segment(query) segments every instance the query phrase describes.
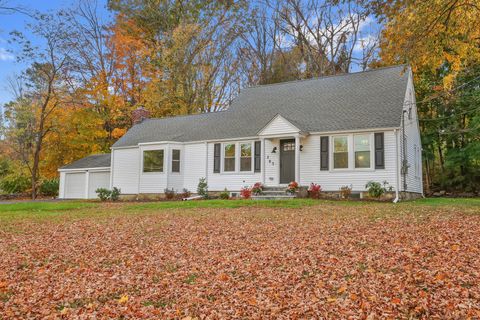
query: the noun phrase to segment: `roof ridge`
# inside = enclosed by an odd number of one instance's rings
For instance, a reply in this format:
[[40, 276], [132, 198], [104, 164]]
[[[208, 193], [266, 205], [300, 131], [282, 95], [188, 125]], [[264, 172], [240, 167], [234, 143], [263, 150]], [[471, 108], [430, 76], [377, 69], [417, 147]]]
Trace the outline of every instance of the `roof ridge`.
[[159, 117], [154, 118], [150, 118], [144, 119], [144, 123], [145, 121], [158, 120], [166, 120], [176, 118], [183, 118], [188, 117], [199, 116], [215, 114], [222, 113], [228, 111], [228, 109], [224, 110], [209, 112], [204, 112], [192, 114], [180, 115], [173, 115], [165, 117], [157, 118]]
[[253, 89], [263, 87], [276, 86], [286, 84], [299, 82], [303, 82], [317, 80], [321, 80], [329, 78], [349, 76], [357, 75], [384, 70], [402, 67], [407, 67], [410, 65], [406, 64], [400, 64], [398, 65], [386, 66], [357, 72], [349, 73], [345, 73], [332, 75], [328, 75], [316, 77], [313, 77], [305, 79], [299, 79], [281, 82], [268, 84], [255, 85], [248, 87], [244, 88], [244, 90]]

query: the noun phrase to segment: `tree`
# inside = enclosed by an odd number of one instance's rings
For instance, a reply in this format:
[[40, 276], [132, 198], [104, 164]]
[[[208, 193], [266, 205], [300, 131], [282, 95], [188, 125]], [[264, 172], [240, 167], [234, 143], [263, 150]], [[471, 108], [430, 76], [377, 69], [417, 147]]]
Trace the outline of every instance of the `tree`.
[[35, 23], [31, 25], [32, 32], [44, 41], [44, 46], [40, 48], [32, 47], [31, 42], [27, 40], [18, 32], [12, 33], [13, 39], [23, 46], [23, 51], [19, 59], [32, 62], [31, 67], [24, 73], [25, 87], [24, 93], [13, 102], [7, 106], [7, 112], [11, 125], [8, 129], [7, 134], [15, 144], [14, 148], [20, 156], [23, 163], [29, 170], [31, 177], [32, 200], [36, 198], [38, 182], [40, 177], [39, 166], [45, 138], [53, 129], [49, 124], [49, 120], [56, 109], [62, 104], [62, 100], [67, 96], [67, 92], [75, 85], [68, 76], [69, 72], [69, 49], [67, 45], [67, 33], [65, 29], [65, 23], [52, 15], [41, 14], [36, 16]]

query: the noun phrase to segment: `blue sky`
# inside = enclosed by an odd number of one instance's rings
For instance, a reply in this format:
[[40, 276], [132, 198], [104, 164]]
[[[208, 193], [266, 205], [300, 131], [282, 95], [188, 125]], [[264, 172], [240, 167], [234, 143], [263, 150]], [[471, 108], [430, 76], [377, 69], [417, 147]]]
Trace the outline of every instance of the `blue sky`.
[[[33, 20], [29, 16], [18, 13], [5, 15], [0, 15], [0, 106], [11, 100], [12, 96], [8, 89], [8, 77], [19, 73], [27, 67], [25, 64], [19, 63], [15, 60], [15, 53], [16, 48], [8, 43], [9, 33], [14, 30], [20, 31], [25, 33], [31, 41], [35, 44], [35, 39], [26, 31], [25, 25]], [[68, 8], [77, 4], [79, 0], [6, 0], [9, 7], [19, 6], [30, 11], [49, 12], [53, 12], [60, 9]], [[99, 9], [104, 10], [106, 15], [108, 14], [105, 8], [107, 0], [98, 0], [98, 5]], [[10, 53], [12, 49], [14, 52]]]

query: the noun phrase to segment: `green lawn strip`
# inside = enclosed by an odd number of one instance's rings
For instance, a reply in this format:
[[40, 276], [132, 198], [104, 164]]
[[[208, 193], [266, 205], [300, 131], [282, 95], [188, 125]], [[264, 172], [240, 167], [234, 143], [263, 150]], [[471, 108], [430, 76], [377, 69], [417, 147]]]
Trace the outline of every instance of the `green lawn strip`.
[[443, 207], [479, 207], [480, 210], [480, 198], [424, 198], [411, 201], [400, 202], [406, 205], [422, 205]]
[[235, 208], [248, 207], [271, 208], [298, 208], [319, 205], [369, 205], [372, 203], [353, 201], [333, 201], [325, 200], [303, 199], [275, 200], [216, 200], [203, 200], [181, 201], [168, 201], [150, 202], [130, 205], [126, 208], [129, 210], [168, 209], [183, 209], [206, 208]]
[[6, 222], [14, 220], [27, 219], [39, 219], [52, 218], [64, 215], [66, 213], [77, 213], [84, 212], [88, 209], [96, 207], [98, 204], [78, 201], [63, 201], [61, 202], [32, 202], [5, 204], [0, 204], [0, 222]]

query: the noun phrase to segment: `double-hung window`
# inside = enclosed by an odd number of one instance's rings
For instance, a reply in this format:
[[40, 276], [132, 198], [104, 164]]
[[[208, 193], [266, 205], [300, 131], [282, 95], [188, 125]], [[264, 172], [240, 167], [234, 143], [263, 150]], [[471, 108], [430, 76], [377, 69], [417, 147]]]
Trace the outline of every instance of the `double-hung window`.
[[173, 149], [172, 152], [172, 172], [176, 173], [180, 172], [180, 150], [177, 149]]
[[335, 136], [337, 137], [333, 137], [333, 168], [336, 169], [348, 169], [348, 136]]
[[224, 147], [224, 164], [223, 171], [226, 172], [234, 172], [235, 170], [236, 146], [233, 142], [232, 144], [225, 144]]
[[251, 171], [252, 169], [252, 144], [250, 143], [241, 143], [240, 146], [240, 152], [241, 150], [240, 157], [240, 171]]
[[370, 134], [365, 134], [363, 135], [354, 135], [354, 139], [355, 161], [355, 168], [371, 168], [370, 151], [371, 147], [370, 146]]
[[164, 150], [145, 150], [147, 151], [143, 151], [143, 172], [163, 172], [164, 156]]

